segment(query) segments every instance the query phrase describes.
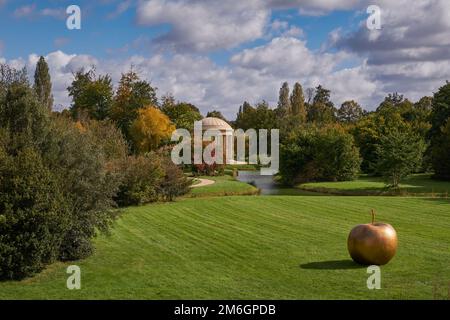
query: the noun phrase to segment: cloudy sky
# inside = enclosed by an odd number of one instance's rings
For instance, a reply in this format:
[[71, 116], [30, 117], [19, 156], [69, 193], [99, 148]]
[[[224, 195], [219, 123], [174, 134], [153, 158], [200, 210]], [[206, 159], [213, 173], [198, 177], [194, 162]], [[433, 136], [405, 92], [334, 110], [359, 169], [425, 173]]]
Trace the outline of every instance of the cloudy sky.
[[[360, 0], [148, 0], [102, 0], [98, 1], [52, 0], [41, 1], [0, 0], [0, 61], [19, 67], [26, 66], [31, 75], [39, 55], [45, 55], [50, 67], [56, 106], [59, 110], [70, 105], [66, 90], [72, 79], [72, 73], [81, 67], [95, 66], [99, 73], [110, 73], [115, 81], [132, 65], [145, 78], [158, 88], [158, 96], [171, 92], [179, 100], [189, 101], [199, 106], [203, 113], [214, 108], [220, 110], [232, 119], [243, 100], [255, 103], [264, 99], [274, 106], [277, 100], [278, 90], [283, 81], [288, 81], [292, 87], [297, 80], [306, 88], [321, 84], [332, 90], [332, 98], [336, 105], [348, 99], [356, 99], [367, 109], [374, 109], [387, 93], [397, 91], [414, 101], [424, 95], [430, 95], [450, 77], [450, 1], [446, 0]], [[81, 30], [68, 30], [66, 26], [66, 8], [73, 3], [79, 5], [82, 13]], [[373, 3], [381, 8], [381, 30], [371, 30], [366, 27], [367, 9]]]

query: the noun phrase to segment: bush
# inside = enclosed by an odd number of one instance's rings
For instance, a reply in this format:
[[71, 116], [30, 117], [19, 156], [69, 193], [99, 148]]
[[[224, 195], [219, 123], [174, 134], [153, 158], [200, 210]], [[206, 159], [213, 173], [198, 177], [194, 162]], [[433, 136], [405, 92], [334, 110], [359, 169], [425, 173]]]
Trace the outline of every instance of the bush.
[[177, 197], [188, 193], [190, 189], [191, 181], [187, 179], [183, 172], [179, 167], [169, 160], [164, 162], [164, 176], [160, 185], [160, 191], [162, 196], [164, 200], [169, 201], [173, 201], [175, 197]]
[[164, 176], [164, 171], [159, 157], [152, 153], [141, 156], [130, 156], [117, 163], [118, 168], [122, 173], [121, 185], [117, 194], [114, 199], [119, 206], [124, 206], [137, 205], [157, 201], [159, 197], [159, 186]]
[[18, 279], [40, 271], [45, 265], [58, 257], [61, 243], [68, 226], [69, 214], [63, 197], [60, 192], [55, 178], [45, 165], [38, 152], [30, 148], [19, 151], [17, 155], [13, 156], [8, 155], [2, 147], [0, 153], [0, 279]]
[[103, 144], [98, 144], [98, 139], [93, 138], [94, 134], [87, 128], [81, 128], [68, 119], [60, 118], [52, 120], [51, 134], [47, 140], [47, 147], [43, 155], [50, 169], [58, 177], [58, 186], [69, 205], [70, 221], [69, 229], [61, 246], [60, 255], [61, 260], [71, 260], [83, 258], [92, 253], [93, 249], [90, 241], [95, 235], [97, 230], [106, 233], [117, 214], [113, 209], [115, 205], [113, 198], [117, 191], [120, 183], [120, 176], [107, 166], [109, 157], [105, 152]]
[[[225, 164], [219, 164], [215, 162], [211, 164], [207, 164], [203, 160], [201, 164], [194, 164], [194, 158], [192, 158], [192, 173], [196, 176], [223, 176], [225, 173]], [[214, 149], [211, 153], [211, 157], [215, 157], [215, 151]], [[204, 148], [206, 145], [208, 144], [204, 144]]]
[[[97, 231], [106, 232], [117, 215], [116, 211], [112, 210], [115, 204], [112, 198], [116, 194], [120, 180], [118, 173], [110, 169], [108, 163], [127, 150], [120, 150], [120, 143], [114, 147], [108, 146], [107, 131], [101, 124], [94, 128], [80, 126], [63, 117], [51, 117], [48, 107], [40, 105], [34, 92], [26, 82], [14, 81], [10, 83], [4, 82], [1, 87], [0, 102], [0, 113], [2, 160], [2, 171], [0, 171], [2, 207], [0, 222], [2, 222], [1, 277], [18, 278], [28, 276], [41, 269], [45, 263], [51, 262], [55, 257], [64, 260], [80, 259], [93, 252], [91, 241]], [[109, 136], [114, 143], [119, 140], [112, 130]]]
[[355, 178], [359, 171], [361, 161], [352, 136], [339, 127], [327, 127], [323, 129], [313, 128], [305, 128], [289, 137], [281, 146], [280, 151], [280, 173], [283, 183], [291, 185], [311, 181], [340, 181], [351, 180]]
[[41, 105], [22, 72], [0, 65], [0, 278], [14, 279], [32, 275], [54, 259], [71, 260], [83, 258], [93, 253], [92, 238], [99, 232], [107, 232], [118, 213], [115, 201], [122, 205], [138, 204], [155, 201], [162, 196], [170, 200], [186, 191], [184, 181], [177, 170], [169, 165], [163, 167], [161, 157], [154, 154], [138, 157], [127, 157], [128, 148], [119, 130], [111, 123], [103, 121], [88, 121], [75, 123], [65, 116], [52, 116], [47, 106]]

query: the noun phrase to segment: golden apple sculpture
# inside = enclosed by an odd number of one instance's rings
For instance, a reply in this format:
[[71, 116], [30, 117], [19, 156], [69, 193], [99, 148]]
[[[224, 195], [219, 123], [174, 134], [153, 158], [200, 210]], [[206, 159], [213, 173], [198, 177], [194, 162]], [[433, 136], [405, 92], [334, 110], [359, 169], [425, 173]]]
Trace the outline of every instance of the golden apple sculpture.
[[386, 265], [395, 255], [398, 243], [397, 234], [394, 228], [390, 224], [382, 223], [375, 223], [375, 213], [372, 209], [372, 223], [359, 225], [353, 228], [349, 234], [347, 243], [349, 254], [355, 262], [365, 265]]

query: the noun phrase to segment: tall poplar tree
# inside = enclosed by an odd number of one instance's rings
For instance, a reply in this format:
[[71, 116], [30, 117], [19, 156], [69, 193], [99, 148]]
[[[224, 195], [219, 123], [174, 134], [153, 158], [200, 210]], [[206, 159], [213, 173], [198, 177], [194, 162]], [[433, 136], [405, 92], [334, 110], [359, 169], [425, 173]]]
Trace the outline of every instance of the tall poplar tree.
[[51, 77], [50, 77], [48, 65], [43, 56], [41, 56], [38, 61], [36, 67], [34, 78], [34, 89], [37, 95], [39, 102], [50, 110], [52, 109], [53, 103], [53, 96], [51, 92], [52, 88]]
[[279, 99], [277, 109], [277, 113], [282, 117], [290, 113], [291, 111], [291, 105], [289, 97], [290, 92], [288, 83], [284, 82], [281, 87], [279, 93]]
[[306, 122], [307, 113], [306, 110], [304, 98], [303, 89], [301, 85], [297, 82], [294, 86], [290, 99], [290, 103], [292, 112], [292, 114], [298, 116], [302, 122]]

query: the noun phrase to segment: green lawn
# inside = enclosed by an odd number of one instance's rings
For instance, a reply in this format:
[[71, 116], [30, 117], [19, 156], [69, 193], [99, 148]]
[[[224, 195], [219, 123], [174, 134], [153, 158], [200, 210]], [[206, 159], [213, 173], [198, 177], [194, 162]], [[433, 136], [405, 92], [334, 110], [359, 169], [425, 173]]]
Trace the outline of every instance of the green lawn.
[[450, 195], [450, 182], [444, 181], [440, 181], [431, 179], [430, 175], [424, 174], [415, 174], [405, 179], [400, 186], [400, 190], [394, 191], [387, 189], [385, 184], [382, 178], [376, 177], [361, 176], [360, 178], [354, 181], [332, 182], [327, 182], [307, 183], [297, 186], [301, 189], [306, 190], [315, 190], [319, 192], [325, 192], [337, 194], [358, 195], [392, 195], [431, 196], [436, 196], [445, 197]]
[[[447, 298], [450, 280], [450, 201], [443, 199], [380, 197], [235, 196], [227, 197], [185, 199], [174, 203], [165, 203], [127, 209], [116, 225], [111, 236], [100, 236], [96, 241], [96, 253], [85, 261], [74, 262], [82, 269], [82, 289], [71, 291], [65, 288], [66, 278], [65, 269], [68, 264], [56, 263], [36, 277], [19, 282], [0, 282], [0, 299], [20, 298], [59, 299], [99, 298], [150, 299], [326, 299], [378, 299]], [[387, 265], [382, 267], [381, 290], [369, 291], [366, 286], [366, 269], [350, 262], [346, 248], [346, 238], [353, 225], [370, 221], [369, 211], [372, 207], [377, 210], [379, 219], [391, 223], [397, 230], [399, 237], [398, 255]]]
[[219, 196], [242, 195], [253, 195], [259, 193], [258, 189], [253, 186], [243, 182], [237, 181], [231, 176], [227, 175], [222, 176], [212, 177], [209, 176], [199, 177], [206, 179], [213, 180], [216, 182], [214, 184], [197, 188], [192, 188], [191, 192], [188, 195], [188, 197], [196, 197]]

